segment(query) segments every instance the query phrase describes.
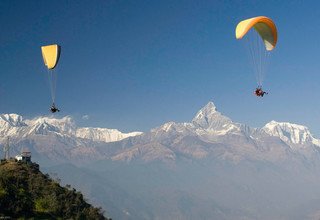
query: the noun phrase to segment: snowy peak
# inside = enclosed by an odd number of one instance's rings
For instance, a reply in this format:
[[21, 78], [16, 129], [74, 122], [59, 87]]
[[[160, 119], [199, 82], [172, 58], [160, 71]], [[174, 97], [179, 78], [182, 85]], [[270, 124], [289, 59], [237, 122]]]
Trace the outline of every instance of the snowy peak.
[[164, 124], [159, 127], [152, 129], [151, 128], [151, 132], [157, 132], [159, 131], [168, 132], [173, 128], [171, 127], [175, 126], [175, 122], [168, 122]]
[[216, 107], [213, 102], [209, 102], [208, 104], [198, 111], [196, 115], [193, 119], [191, 123], [190, 122], [178, 123], [172, 122], [168, 122], [158, 127], [151, 130], [157, 137], [164, 135], [163, 138], [168, 138], [168, 136], [183, 135], [198, 135], [200, 136], [225, 135], [228, 133], [238, 133], [241, 129], [239, 124], [234, 123], [227, 117], [218, 112]]
[[217, 109], [213, 102], [210, 102], [207, 104], [201, 109], [200, 110], [197, 114], [196, 117], [201, 114], [205, 115], [209, 115], [213, 114], [217, 112]]
[[31, 128], [29, 133], [28, 133], [29, 135], [33, 133], [36, 134], [47, 135], [51, 132], [55, 132], [58, 133], [59, 131], [60, 130], [56, 127], [47, 123], [48, 122], [44, 122], [42, 123], [37, 123]]
[[318, 141], [312, 137], [312, 136], [308, 128], [304, 126], [285, 122], [280, 122], [272, 121], [268, 123], [261, 129], [263, 130], [269, 135], [278, 137], [285, 142], [289, 144], [299, 144], [312, 143], [318, 145], [317, 143]]
[[70, 135], [75, 134], [75, 124], [73, 120], [70, 116], [66, 116], [62, 118], [44, 117], [38, 117], [31, 120], [26, 120], [26, 122], [30, 128], [30, 130], [29, 134], [33, 133], [38, 134], [48, 134], [48, 132], [50, 132], [61, 133]]
[[209, 102], [208, 104], [198, 111], [198, 112], [192, 121], [193, 124], [200, 127], [204, 129], [213, 130], [222, 130], [227, 129], [228, 126], [233, 124], [231, 120], [227, 117], [218, 112], [215, 105], [214, 106], [213, 102]]
[[23, 122], [23, 120], [22, 116], [15, 114], [1, 114], [0, 117], [0, 126], [3, 127], [11, 126], [14, 127], [19, 127], [27, 125]]
[[98, 128], [92, 128], [89, 127], [85, 128], [80, 128], [76, 130], [76, 136], [81, 138], [93, 140], [92, 141], [112, 142], [118, 141], [124, 139], [128, 137], [136, 136], [142, 134], [142, 132], [135, 132], [127, 133], [123, 133], [116, 129]]
[[206, 117], [209, 117], [216, 114], [222, 114], [218, 112], [216, 107], [213, 102], [209, 102], [209, 103], [199, 110], [193, 120], [194, 121], [201, 120]]
[[54, 126], [63, 128], [68, 127], [75, 127], [73, 119], [69, 116], [66, 116], [62, 118], [46, 117], [38, 117], [31, 120], [27, 120], [27, 123], [30, 125], [37, 124], [41, 124], [45, 123], [50, 124]]

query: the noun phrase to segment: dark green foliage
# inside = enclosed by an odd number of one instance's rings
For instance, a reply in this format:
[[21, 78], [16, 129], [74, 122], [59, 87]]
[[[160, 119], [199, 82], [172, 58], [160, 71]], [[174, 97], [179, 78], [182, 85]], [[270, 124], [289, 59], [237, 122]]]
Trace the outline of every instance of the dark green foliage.
[[48, 174], [44, 175], [39, 170], [39, 166], [34, 163], [28, 164], [11, 161], [2, 161], [0, 167], [0, 218], [5, 216], [15, 218], [57, 219], [106, 219], [103, 215], [103, 213], [100, 208], [95, 208], [86, 202], [85, 201], [82, 194], [69, 186], [67, 187], [61, 187], [58, 182], [52, 180]]

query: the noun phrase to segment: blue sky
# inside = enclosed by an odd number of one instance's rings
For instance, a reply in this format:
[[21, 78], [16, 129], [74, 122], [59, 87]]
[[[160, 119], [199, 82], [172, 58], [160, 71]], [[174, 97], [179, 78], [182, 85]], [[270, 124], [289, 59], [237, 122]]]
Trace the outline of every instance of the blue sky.
[[[187, 1], [141, 1], [96, 1], [26, 1], [2, 0], [0, 4], [0, 28], [0, 69], [1, 73], [0, 90], [0, 113], [17, 113], [29, 118], [41, 115], [49, 115], [48, 110], [51, 101], [45, 68], [41, 57], [40, 46], [48, 44], [57, 43], [62, 46], [61, 58], [57, 68], [58, 76], [56, 102], [62, 111], [56, 116], [72, 115], [79, 125], [115, 128], [125, 131], [139, 130], [146, 131], [167, 121], [190, 121], [196, 112], [209, 101], [213, 101], [220, 111], [235, 121], [255, 127], [260, 127], [270, 120], [287, 121], [307, 125], [316, 136], [320, 137], [320, 107], [319, 94], [320, 84], [319, 69], [320, 2], [314, 1]], [[273, 51], [264, 87], [271, 93], [263, 99], [255, 98], [252, 93], [256, 85], [255, 78], [242, 43], [235, 39], [234, 30], [237, 23], [241, 20], [258, 15], [268, 16], [276, 22], [279, 33], [278, 47]], [[84, 115], [90, 116], [87, 120], [80, 119]]]

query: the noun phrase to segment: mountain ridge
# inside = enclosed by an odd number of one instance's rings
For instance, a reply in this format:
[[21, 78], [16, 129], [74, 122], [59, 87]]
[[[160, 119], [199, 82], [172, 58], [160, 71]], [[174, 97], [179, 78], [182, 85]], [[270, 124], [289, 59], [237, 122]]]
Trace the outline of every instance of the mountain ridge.
[[202, 159], [210, 157], [237, 161], [250, 158], [256, 160], [261, 160], [265, 157], [272, 161], [281, 161], [286, 158], [301, 156], [315, 158], [319, 153], [320, 140], [314, 138], [308, 128], [304, 126], [286, 122], [280, 122], [272, 121], [260, 128], [252, 128], [244, 124], [234, 122], [229, 118], [218, 111], [212, 101], [199, 110], [191, 121], [182, 123], [168, 122], [147, 132], [139, 132], [123, 133], [115, 129], [87, 127], [77, 127], [71, 116], [66, 116], [60, 119], [49, 117], [40, 117], [26, 120], [16, 114], [6, 114], [0, 115], [0, 124], [4, 126], [0, 127], [0, 140], [4, 144], [7, 136], [10, 136], [12, 144], [18, 153], [24, 146], [40, 157], [44, 157], [54, 161], [68, 161], [79, 162], [105, 159], [110, 160], [116, 160], [129, 162], [138, 160], [146, 162], [157, 161], [162, 161], [166, 163], [174, 163], [177, 158]]
[[[25, 119], [21, 116], [13, 113], [9, 114], [0, 114], [0, 132], [1, 136], [13, 136], [18, 135], [27, 136], [33, 133], [40, 134], [51, 132], [59, 133], [62, 134], [86, 139], [90, 139], [94, 141], [98, 141], [109, 142], [118, 141], [123, 139], [129, 137], [142, 134], [142, 132], [135, 132], [123, 133], [116, 129], [101, 128], [85, 127], [77, 127], [73, 119], [69, 116], [65, 116], [61, 118], [47, 117], [46, 116], [40, 117], [36, 117], [32, 119]], [[100, 135], [95, 136], [90, 134], [93, 130], [100, 131]]]

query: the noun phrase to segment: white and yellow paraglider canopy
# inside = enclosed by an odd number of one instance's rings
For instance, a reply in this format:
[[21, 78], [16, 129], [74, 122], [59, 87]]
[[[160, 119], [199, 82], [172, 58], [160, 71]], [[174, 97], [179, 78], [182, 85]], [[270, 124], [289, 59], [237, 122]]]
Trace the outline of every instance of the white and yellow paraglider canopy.
[[48, 69], [54, 69], [56, 66], [59, 60], [61, 49], [61, 48], [59, 45], [55, 44], [51, 45], [43, 46], [41, 47], [42, 53], [42, 54], [44, 62]]
[[235, 31], [236, 33], [236, 38], [238, 39], [242, 39], [248, 32], [252, 27], [256, 30], [262, 39], [265, 45], [266, 50], [270, 51], [274, 49], [276, 45], [277, 41], [277, 31], [275, 23], [269, 18], [264, 16], [257, 16], [259, 17], [255, 17], [248, 19], [244, 20], [238, 23], [238, 24]]

